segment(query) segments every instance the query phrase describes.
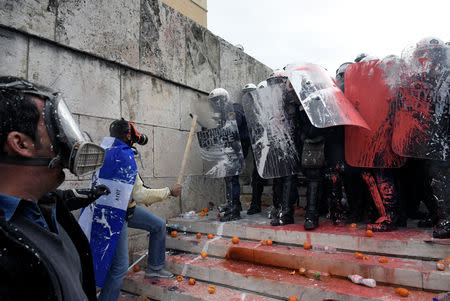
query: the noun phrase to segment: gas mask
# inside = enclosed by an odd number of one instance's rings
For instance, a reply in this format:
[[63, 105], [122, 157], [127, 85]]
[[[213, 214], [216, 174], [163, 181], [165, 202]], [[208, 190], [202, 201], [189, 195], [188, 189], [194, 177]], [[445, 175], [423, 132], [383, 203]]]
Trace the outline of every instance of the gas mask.
[[136, 129], [133, 123], [129, 122], [128, 122], [131, 128], [130, 133], [131, 131], [131, 138], [134, 143], [138, 143], [140, 145], [144, 145], [148, 143], [148, 137], [144, 134], [140, 134]]
[[0, 156], [0, 162], [18, 165], [43, 166], [48, 166], [48, 168], [54, 168], [59, 162], [62, 167], [70, 170], [74, 175], [79, 176], [85, 175], [93, 172], [100, 168], [103, 164], [105, 154], [105, 150], [100, 146], [91, 142], [89, 138], [84, 136], [80, 130], [62, 97], [61, 93], [52, 93], [40, 90], [31, 83], [21, 80], [17, 80], [12, 82], [0, 84], [0, 89], [15, 90], [24, 94], [32, 95], [45, 100], [43, 115], [47, 131], [51, 141], [53, 149], [57, 156], [53, 158], [45, 158], [41, 157], [29, 158], [20, 157]]

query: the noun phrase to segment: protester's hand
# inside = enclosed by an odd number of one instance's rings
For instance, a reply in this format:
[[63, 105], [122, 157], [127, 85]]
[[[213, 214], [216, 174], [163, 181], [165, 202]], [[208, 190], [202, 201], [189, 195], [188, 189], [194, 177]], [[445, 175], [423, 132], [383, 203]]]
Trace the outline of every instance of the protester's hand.
[[179, 184], [173, 184], [171, 190], [172, 196], [176, 197], [180, 196], [182, 190], [182, 186]]
[[91, 194], [93, 198], [97, 199], [103, 195], [109, 195], [110, 193], [110, 189], [105, 185], [101, 184], [101, 185], [96, 186], [91, 189]]

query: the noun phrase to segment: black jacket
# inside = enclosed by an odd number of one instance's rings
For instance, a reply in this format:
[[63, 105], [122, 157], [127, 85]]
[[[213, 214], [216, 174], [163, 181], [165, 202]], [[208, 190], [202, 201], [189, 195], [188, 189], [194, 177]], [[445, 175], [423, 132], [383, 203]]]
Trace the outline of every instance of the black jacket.
[[[59, 290], [58, 279], [55, 277], [52, 266], [46, 261], [45, 256], [41, 256], [34, 244], [21, 234], [20, 230], [15, 229], [15, 227], [5, 219], [4, 212], [0, 209], [0, 300], [62, 300], [61, 293]], [[39, 200], [39, 205], [44, 215], [46, 214], [46, 205], [56, 201], [56, 218], [58, 222], [64, 229], [70, 237], [78, 252], [82, 270], [82, 285], [84, 292], [90, 301], [96, 300], [96, 291], [92, 257], [89, 243], [85, 235], [79, 226], [77, 221], [68, 209], [64, 201], [59, 193], [52, 193]]]

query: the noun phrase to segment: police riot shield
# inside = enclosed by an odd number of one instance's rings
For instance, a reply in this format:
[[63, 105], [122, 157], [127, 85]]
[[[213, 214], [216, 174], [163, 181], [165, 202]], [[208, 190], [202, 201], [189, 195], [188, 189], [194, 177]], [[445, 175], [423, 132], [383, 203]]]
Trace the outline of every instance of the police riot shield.
[[270, 85], [268, 86], [248, 93], [243, 97], [242, 102], [246, 118], [252, 145], [253, 153], [259, 175], [264, 178], [275, 178], [297, 174], [300, 170], [300, 158], [296, 136], [299, 132], [296, 128], [299, 123], [297, 119], [291, 117], [300, 112], [291, 99], [283, 97], [283, 88], [278, 85]]
[[198, 114], [198, 124], [202, 127], [202, 131], [197, 132], [197, 136], [200, 148], [200, 154], [206, 165], [206, 176], [214, 178], [220, 178], [237, 175], [241, 173], [244, 167], [244, 158], [237, 125], [232, 103], [229, 101], [223, 103], [219, 106], [210, 104], [207, 100], [201, 100], [193, 106], [193, 110]]
[[400, 167], [404, 164], [406, 160], [394, 153], [391, 146], [392, 136], [392, 123], [397, 95], [396, 80], [398, 78], [399, 62], [397, 58], [390, 57], [383, 60], [375, 60], [365, 61], [353, 64], [348, 67], [345, 72], [345, 95], [360, 113], [369, 126], [370, 130], [357, 127], [345, 127], [345, 157], [348, 164], [357, 167], [381, 168]]
[[343, 93], [323, 67], [310, 63], [301, 63], [293, 65], [288, 65], [286, 71], [291, 84], [295, 91], [309, 119], [314, 126], [319, 128], [323, 128], [341, 125], [351, 125], [368, 128], [368, 125], [351, 103], [348, 100]]
[[449, 133], [450, 77], [450, 48], [438, 43], [435, 45], [431, 44], [426, 47], [419, 45], [405, 49], [402, 55], [403, 63], [398, 108], [395, 116], [392, 146], [394, 151], [401, 156], [439, 160], [449, 160], [450, 150]]

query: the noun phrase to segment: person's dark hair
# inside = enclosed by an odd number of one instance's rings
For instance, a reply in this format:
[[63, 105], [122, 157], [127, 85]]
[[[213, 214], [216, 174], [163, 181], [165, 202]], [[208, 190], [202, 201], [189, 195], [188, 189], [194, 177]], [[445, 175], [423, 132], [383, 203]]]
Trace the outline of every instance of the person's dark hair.
[[123, 119], [113, 121], [110, 126], [109, 130], [110, 134], [111, 137], [118, 138], [123, 138], [123, 136], [129, 133], [130, 133], [131, 127], [130, 129], [130, 124], [125, 120], [122, 118]]
[[[8, 135], [10, 132], [15, 131], [20, 132], [27, 135], [36, 142], [37, 129], [39, 118], [39, 110], [29, 95], [19, 91], [21, 90], [0, 88], [0, 154], [4, 153], [3, 149]], [[4, 76], [0, 78], [0, 84], [9, 83], [20, 80], [28, 82], [24, 80], [16, 77]]]

